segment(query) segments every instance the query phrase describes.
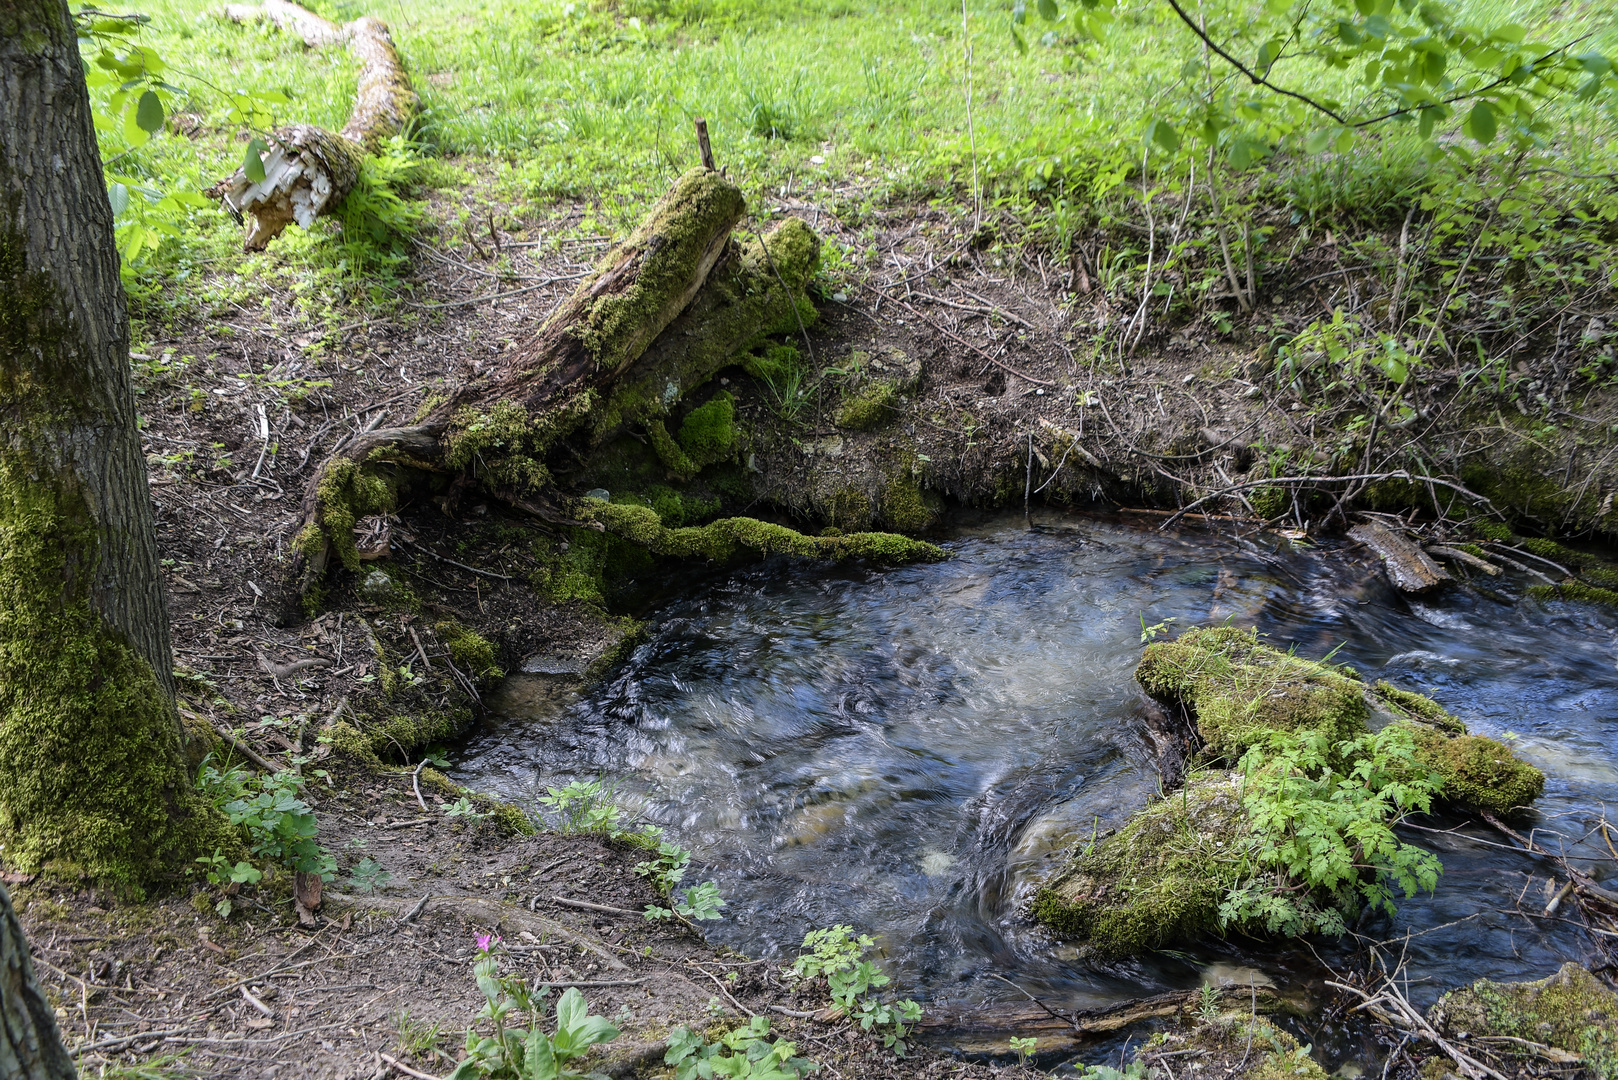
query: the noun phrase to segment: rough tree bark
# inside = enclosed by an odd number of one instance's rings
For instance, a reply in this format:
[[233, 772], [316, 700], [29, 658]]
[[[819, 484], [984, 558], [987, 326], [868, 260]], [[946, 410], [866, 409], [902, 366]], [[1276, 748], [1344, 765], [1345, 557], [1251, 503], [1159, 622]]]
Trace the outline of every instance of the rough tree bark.
[[387, 139], [402, 132], [419, 103], [384, 22], [366, 15], [340, 27], [287, 0], [269, 0], [259, 5], [226, 5], [225, 14], [238, 23], [266, 17], [283, 30], [298, 35], [310, 49], [345, 43], [362, 64], [354, 107], [342, 132], [334, 133], [313, 125], [297, 124], [281, 128], [268, 138], [269, 153], [263, 156], [264, 177], [255, 183], [242, 168], [212, 188], [210, 193], [223, 200], [240, 221], [244, 214], [252, 218], [243, 244], [246, 250], [261, 250], [293, 221], [307, 229], [316, 218], [334, 210], [356, 185], [365, 155], [377, 153]]
[[182, 733], [172, 699], [172, 662], [145, 465], [137, 435], [128, 361], [128, 329], [113, 228], [72, 17], [64, 0], [0, 0], [0, 853], [4, 863], [30, 870], [48, 866], [137, 889], [169, 864], [193, 857], [202, 832], [212, 833], [224, 820], [194, 796], [182, 756]]
[[0, 883], [0, 1076], [10, 1080], [74, 1080], [76, 1074], [72, 1061], [63, 1045], [52, 1008], [34, 978], [28, 946], [4, 885]]

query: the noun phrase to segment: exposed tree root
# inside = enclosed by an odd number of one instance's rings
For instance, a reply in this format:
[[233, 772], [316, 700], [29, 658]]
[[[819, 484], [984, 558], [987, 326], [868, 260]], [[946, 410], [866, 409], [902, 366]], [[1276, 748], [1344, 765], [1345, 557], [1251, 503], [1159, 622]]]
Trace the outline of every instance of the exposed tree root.
[[340, 27], [287, 0], [266, 0], [260, 5], [226, 5], [226, 16], [240, 23], [266, 17], [284, 31], [296, 34], [312, 49], [344, 42], [363, 64], [352, 112], [342, 132], [334, 133], [312, 125], [296, 124], [280, 129], [268, 138], [269, 152], [263, 156], [263, 178], [254, 182], [242, 168], [210, 190], [240, 219], [245, 214], [252, 217], [244, 242], [245, 250], [261, 250], [291, 222], [307, 228], [317, 218], [335, 209], [356, 185], [365, 155], [377, 152], [384, 141], [403, 131], [419, 102], [392, 42], [387, 25], [367, 15]]

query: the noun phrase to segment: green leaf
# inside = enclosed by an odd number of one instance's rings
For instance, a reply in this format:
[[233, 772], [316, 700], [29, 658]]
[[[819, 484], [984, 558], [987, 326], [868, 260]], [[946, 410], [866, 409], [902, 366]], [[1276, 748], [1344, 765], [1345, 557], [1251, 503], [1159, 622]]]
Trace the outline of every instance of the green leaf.
[[1179, 149], [1181, 142], [1178, 132], [1168, 123], [1158, 119], [1154, 119], [1149, 123], [1147, 131], [1147, 140], [1169, 153], [1174, 153]]
[[149, 88], [142, 95], [137, 103], [136, 123], [143, 130], [149, 133], [154, 133], [161, 129], [165, 115], [164, 108], [157, 94]]
[[1011, 19], [1013, 25], [1018, 26], [1023, 25], [1026, 20], [1026, 4], [1025, 0], [1015, 0], [1012, 10]]
[[1315, 154], [1324, 152], [1336, 136], [1340, 128], [1328, 128], [1312, 132], [1305, 144], [1306, 153]]
[[245, 152], [242, 166], [245, 176], [250, 182], [257, 183], [264, 181], [266, 175], [262, 155], [267, 154], [269, 149], [262, 139], [255, 137], [249, 142]]
[[1054, 0], [1037, 0], [1037, 9], [1041, 17], [1048, 21], [1055, 21], [1059, 16], [1058, 6]]
[[1489, 40], [1506, 42], [1515, 44], [1523, 41], [1526, 36], [1525, 28], [1516, 24], [1505, 24], [1495, 29], [1488, 34]]
[[1437, 108], [1426, 108], [1419, 111], [1418, 126], [1419, 137], [1425, 141], [1431, 138], [1436, 121], [1439, 117]]
[[1011, 36], [1019, 54], [1026, 55], [1028, 48], [1026, 42], [1013, 25], [1010, 31]]
[[1497, 132], [1497, 125], [1494, 107], [1489, 102], [1480, 100], [1474, 106], [1467, 117], [1466, 126], [1469, 134], [1477, 142], [1486, 145], [1493, 140]]
[[124, 183], [114, 183], [108, 186], [108, 197], [110, 206], [115, 219], [121, 217], [128, 208], [129, 200], [129, 189]]

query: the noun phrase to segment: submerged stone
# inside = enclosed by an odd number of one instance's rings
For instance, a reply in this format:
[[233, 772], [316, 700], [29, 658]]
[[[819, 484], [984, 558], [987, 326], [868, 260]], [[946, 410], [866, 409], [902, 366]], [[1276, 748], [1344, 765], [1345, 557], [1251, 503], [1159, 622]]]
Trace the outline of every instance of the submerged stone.
[[1500, 983], [1485, 979], [1445, 994], [1429, 1011], [1429, 1020], [1440, 1033], [1511, 1058], [1548, 1060], [1562, 1066], [1577, 1064], [1567, 1058], [1575, 1054], [1589, 1074], [1604, 1080], [1618, 1080], [1618, 995], [1581, 966], [1567, 962], [1556, 974], [1534, 982]]

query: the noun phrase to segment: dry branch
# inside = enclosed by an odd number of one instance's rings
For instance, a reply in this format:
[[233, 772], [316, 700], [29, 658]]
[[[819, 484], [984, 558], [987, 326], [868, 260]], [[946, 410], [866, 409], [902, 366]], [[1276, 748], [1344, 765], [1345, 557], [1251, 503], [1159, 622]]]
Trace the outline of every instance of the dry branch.
[[402, 132], [419, 103], [384, 22], [366, 15], [340, 27], [287, 0], [268, 0], [260, 5], [227, 5], [226, 16], [240, 23], [266, 17], [283, 30], [297, 35], [312, 49], [343, 42], [362, 63], [353, 109], [343, 131], [334, 133], [312, 125], [296, 124], [281, 128], [266, 140], [270, 151], [262, 157], [264, 178], [254, 182], [242, 168], [210, 189], [210, 194], [222, 199], [240, 221], [243, 213], [252, 217], [244, 242], [245, 250], [260, 250], [293, 221], [306, 228], [318, 217], [334, 210], [357, 184], [364, 156], [376, 153], [387, 139]]

